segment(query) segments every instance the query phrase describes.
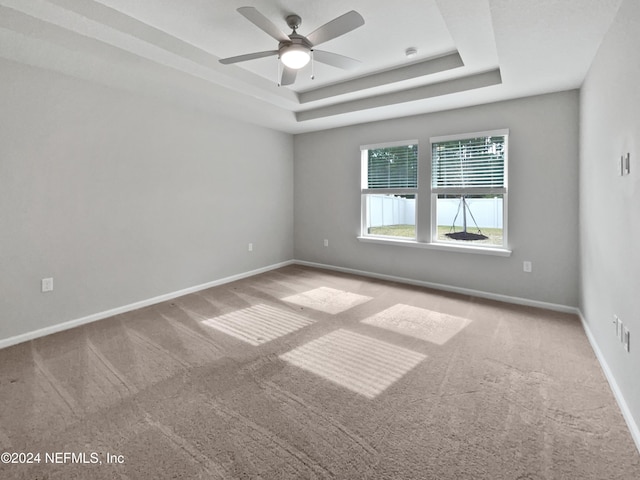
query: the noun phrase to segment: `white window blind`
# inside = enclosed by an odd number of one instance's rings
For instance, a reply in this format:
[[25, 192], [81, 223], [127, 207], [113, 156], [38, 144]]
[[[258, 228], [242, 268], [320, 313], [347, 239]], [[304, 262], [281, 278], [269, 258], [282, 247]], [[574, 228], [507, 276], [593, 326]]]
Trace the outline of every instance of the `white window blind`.
[[458, 190], [462, 189], [485, 190], [496, 192], [504, 192], [505, 186], [505, 169], [506, 135], [495, 135], [491, 136], [478, 136], [471, 138], [444, 140], [432, 142], [432, 188], [435, 193], [453, 189]]
[[412, 145], [389, 146], [390, 147], [367, 149], [367, 169], [366, 188], [371, 189], [383, 189], [416, 188], [417, 184], [418, 158], [418, 144], [410, 144]]

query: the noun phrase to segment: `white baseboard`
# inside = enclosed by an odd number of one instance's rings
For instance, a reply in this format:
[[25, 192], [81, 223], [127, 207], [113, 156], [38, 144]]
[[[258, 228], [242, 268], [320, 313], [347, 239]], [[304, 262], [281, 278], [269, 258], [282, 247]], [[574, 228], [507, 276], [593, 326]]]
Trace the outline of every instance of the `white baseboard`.
[[626, 402], [622, 393], [609, 366], [596, 341], [581, 311], [577, 310], [580, 318], [583, 328], [608, 382], [621, 411], [637, 449], [640, 453], [640, 429], [633, 416], [629, 407]]
[[336, 271], [396, 282], [414, 285], [444, 291], [488, 299], [514, 304], [536, 307], [545, 309], [567, 313], [578, 314], [578, 309], [575, 307], [510, 296], [492, 293], [476, 290], [429, 282], [411, 279], [403, 277], [375, 273], [342, 267], [299, 260], [295, 260], [294, 263], [300, 265]]
[[172, 299], [209, 288], [228, 283], [272, 270], [293, 264], [294, 262], [291, 260], [234, 275], [166, 294], [90, 315], [83, 317], [4, 339], [0, 339], [0, 349], [21, 343], [51, 334], [59, 332], [116, 315], [124, 313]]

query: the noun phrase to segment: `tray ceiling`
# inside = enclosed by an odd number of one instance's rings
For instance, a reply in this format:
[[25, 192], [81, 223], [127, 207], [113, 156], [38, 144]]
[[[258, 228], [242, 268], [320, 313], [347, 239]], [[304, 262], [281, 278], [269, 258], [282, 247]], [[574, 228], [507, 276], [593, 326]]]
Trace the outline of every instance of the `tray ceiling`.
[[[579, 87], [601, 42], [622, 0], [397, 0], [393, 2], [365, 0], [310, 2], [306, 0], [248, 0], [241, 2], [226, 0], [29, 0], [0, 0], [0, 57], [146, 95], [165, 99], [292, 133], [317, 130], [370, 121], [424, 113]], [[299, 32], [304, 35], [352, 9], [364, 16], [365, 25], [345, 35], [322, 44], [322, 49], [361, 60], [358, 70], [346, 71], [315, 62], [312, 81], [310, 65], [300, 71], [295, 84], [284, 88], [277, 85], [278, 60], [275, 56], [227, 66], [219, 63], [218, 58], [277, 48], [277, 42], [235, 11], [243, 5], [255, 7], [286, 33], [291, 33], [283, 19], [291, 13], [303, 17]], [[418, 55], [410, 59], [404, 53], [410, 47], [417, 49]]]

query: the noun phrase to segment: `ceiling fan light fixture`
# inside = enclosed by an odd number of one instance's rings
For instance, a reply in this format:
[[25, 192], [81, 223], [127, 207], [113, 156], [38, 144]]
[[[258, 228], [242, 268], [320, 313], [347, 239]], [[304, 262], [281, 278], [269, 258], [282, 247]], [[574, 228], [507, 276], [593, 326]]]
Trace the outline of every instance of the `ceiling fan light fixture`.
[[299, 44], [293, 44], [282, 47], [280, 50], [280, 59], [286, 67], [297, 70], [302, 68], [308, 64], [311, 57], [309, 48]]

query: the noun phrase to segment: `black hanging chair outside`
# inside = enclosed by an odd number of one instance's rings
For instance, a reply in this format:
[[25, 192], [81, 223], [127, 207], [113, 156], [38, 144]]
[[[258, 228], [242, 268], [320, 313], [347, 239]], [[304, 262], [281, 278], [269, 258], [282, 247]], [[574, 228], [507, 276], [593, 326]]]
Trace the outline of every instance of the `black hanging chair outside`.
[[[468, 207], [465, 196], [460, 196], [461, 200], [459, 206], [449, 233], [444, 235], [455, 240], [473, 241], [489, 239], [488, 237], [482, 233], [475, 220], [471, 211]], [[472, 233], [467, 230], [467, 211], [476, 227], [478, 233]], [[462, 209], [463, 217], [463, 230], [455, 232], [455, 223]]]

